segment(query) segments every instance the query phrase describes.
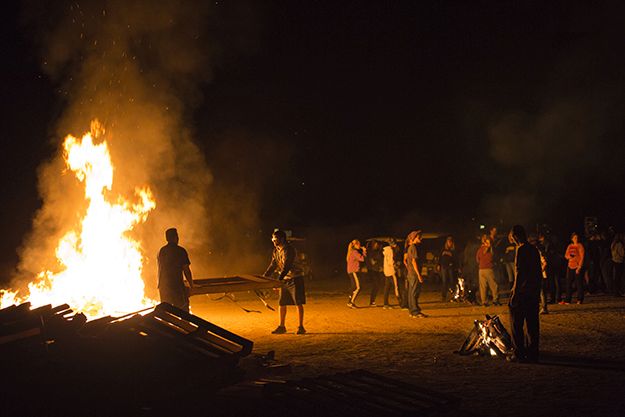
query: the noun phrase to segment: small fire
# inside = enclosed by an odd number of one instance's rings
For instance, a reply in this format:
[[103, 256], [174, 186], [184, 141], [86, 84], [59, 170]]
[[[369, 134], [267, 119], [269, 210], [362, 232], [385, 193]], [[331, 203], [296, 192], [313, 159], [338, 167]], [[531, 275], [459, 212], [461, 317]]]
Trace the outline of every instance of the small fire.
[[114, 170], [106, 140], [96, 140], [103, 136], [104, 130], [98, 121], [94, 120], [91, 125], [91, 132], [87, 133], [80, 140], [68, 134], [64, 142], [64, 156], [67, 166], [84, 186], [88, 207], [79, 227], [69, 231], [60, 239], [56, 251], [56, 255], [61, 271], [56, 273], [47, 270], [39, 273], [35, 281], [28, 285], [29, 295], [23, 298], [11, 291], [0, 291], [0, 308], [19, 302], [29, 301], [33, 307], [49, 304], [56, 305], [67, 303], [76, 311], [80, 311], [92, 318], [107, 315], [117, 315], [139, 310], [156, 303], [144, 295], [144, 283], [141, 276], [143, 261], [140, 244], [127, 235], [136, 225], [145, 222], [150, 211], [157, 206], [149, 188], [136, 188], [135, 192], [138, 201], [132, 204], [120, 197], [114, 202], [109, 202]]

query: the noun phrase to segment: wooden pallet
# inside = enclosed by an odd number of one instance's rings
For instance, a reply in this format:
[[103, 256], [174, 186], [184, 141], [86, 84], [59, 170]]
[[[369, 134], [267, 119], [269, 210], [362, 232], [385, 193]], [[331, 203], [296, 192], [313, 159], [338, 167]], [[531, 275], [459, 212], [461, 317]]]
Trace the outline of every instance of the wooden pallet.
[[196, 279], [193, 280], [194, 288], [191, 289], [190, 295], [225, 293], [278, 288], [283, 284], [275, 279], [265, 277], [260, 275], [242, 274], [242, 275]]
[[293, 410], [315, 408], [320, 415], [329, 416], [433, 416], [456, 408], [459, 404], [459, 400], [428, 389], [395, 379], [362, 370], [353, 371], [297, 380], [279, 381], [271, 380], [258, 382], [263, 385], [263, 397], [271, 402], [273, 407], [282, 407]]

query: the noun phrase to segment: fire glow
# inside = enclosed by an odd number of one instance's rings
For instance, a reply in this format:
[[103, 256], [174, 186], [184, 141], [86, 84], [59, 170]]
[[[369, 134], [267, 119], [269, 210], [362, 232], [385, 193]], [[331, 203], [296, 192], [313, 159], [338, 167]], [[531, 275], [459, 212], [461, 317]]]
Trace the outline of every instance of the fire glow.
[[97, 120], [91, 123], [91, 131], [79, 139], [70, 135], [65, 138], [63, 146], [66, 165], [83, 185], [88, 206], [79, 226], [67, 232], [60, 240], [56, 249], [59, 272], [41, 271], [35, 280], [28, 285], [29, 295], [23, 298], [11, 291], [0, 291], [0, 308], [19, 302], [30, 302], [33, 307], [49, 304], [56, 305], [67, 303], [71, 308], [92, 318], [108, 315], [117, 315], [139, 310], [156, 303], [145, 297], [142, 276], [143, 258], [140, 244], [127, 235], [135, 226], [146, 221], [149, 212], [157, 206], [149, 187], [135, 189], [137, 202], [133, 204], [119, 196], [114, 203], [109, 202], [113, 183], [113, 167], [107, 143], [102, 139], [104, 130]]

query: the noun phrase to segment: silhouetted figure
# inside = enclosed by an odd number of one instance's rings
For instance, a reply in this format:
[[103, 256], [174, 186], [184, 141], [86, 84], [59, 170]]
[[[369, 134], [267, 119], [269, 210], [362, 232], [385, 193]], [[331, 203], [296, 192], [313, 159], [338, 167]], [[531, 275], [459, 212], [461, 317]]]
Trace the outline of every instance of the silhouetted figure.
[[275, 230], [272, 235], [272, 240], [274, 248], [270, 264], [263, 275], [268, 276], [277, 275], [277, 279], [283, 283], [280, 289], [279, 306], [280, 321], [279, 326], [271, 333], [278, 334], [286, 333], [285, 323], [287, 312], [287, 306], [292, 305], [296, 305], [298, 312], [298, 327], [297, 334], [305, 334], [306, 331], [303, 325], [304, 315], [304, 304], [306, 304], [306, 299], [304, 282], [303, 269], [298, 263], [298, 259], [296, 250], [287, 240], [286, 233], [281, 230]]
[[185, 285], [183, 279], [183, 274], [188, 284], [189, 288], [193, 288], [193, 282], [192, 273], [190, 269], [190, 262], [187, 251], [182, 247], [178, 245], [179, 237], [176, 228], [169, 228], [165, 233], [167, 244], [161, 248], [158, 254], [158, 286], [161, 302], [166, 302], [185, 311], [189, 311], [189, 290]]
[[419, 268], [417, 246], [422, 242], [422, 234], [421, 229], [410, 233], [407, 238], [406, 241], [409, 246], [406, 251], [405, 263], [407, 270], [407, 277], [408, 287], [407, 296], [408, 300], [409, 316], [413, 318], [423, 318], [427, 317], [421, 310], [418, 301], [422, 287], [424, 282]]
[[515, 225], [511, 232], [517, 247], [515, 261], [515, 278], [509, 302], [509, 308], [511, 317], [512, 339], [515, 350], [516, 361], [524, 362], [537, 362], [539, 358], [539, 304], [542, 276], [540, 255], [538, 249], [528, 243], [525, 229], [519, 225]]
[[619, 297], [622, 296], [623, 287], [622, 289], [623, 268], [625, 253], [625, 247], [623, 234], [619, 233], [615, 235], [615, 236], [611, 246], [611, 257], [613, 266], [611, 284], [612, 290], [612, 294]]
[[383, 270], [384, 266], [384, 261], [382, 249], [380, 242], [373, 240], [368, 244], [366, 262], [369, 279], [371, 283], [371, 289], [369, 305], [373, 307], [376, 306], [376, 299], [378, 291], [384, 280]]
[[455, 243], [452, 236], [448, 236], [442, 249], [439, 255], [439, 265], [438, 263], [441, 279], [441, 298], [444, 303], [450, 298], [450, 289], [454, 288], [456, 284], [458, 265]]

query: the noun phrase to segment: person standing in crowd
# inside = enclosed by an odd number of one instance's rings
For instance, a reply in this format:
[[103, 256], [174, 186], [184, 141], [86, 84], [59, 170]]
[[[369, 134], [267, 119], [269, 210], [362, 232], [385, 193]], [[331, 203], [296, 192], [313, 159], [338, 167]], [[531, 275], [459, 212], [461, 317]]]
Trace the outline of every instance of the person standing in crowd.
[[400, 306], [401, 302], [398, 284], [397, 273], [395, 265], [394, 247], [398, 245], [392, 239], [388, 245], [384, 246], [383, 251], [384, 265], [383, 270], [385, 278], [384, 293], [384, 309], [390, 309], [389, 296], [391, 288], [394, 288], [394, 293]]
[[498, 284], [503, 284], [504, 280], [503, 261], [502, 239], [499, 238], [497, 234], [498, 230], [496, 226], [492, 226], [489, 230], [488, 236], [490, 240], [493, 256], [493, 270], [495, 278], [495, 282]]
[[512, 333], [512, 340], [515, 352], [513, 360], [534, 363], [539, 361], [539, 320], [538, 307], [542, 277], [540, 255], [538, 249], [528, 243], [525, 230], [521, 225], [515, 225], [512, 229], [512, 235], [517, 247], [515, 261], [515, 278], [509, 303]]
[[450, 289], [454, 288], [456, 283], [458, 266], [455, 244], [454, 240], [452, 236], [448, 236], [440, 253], [438, 268], [440, 272], [441, 280], [441, 296], [442, 302], [447, 302], [450, 294]]
[[490, 237], [485, 234], [482, 238], [482, 246], [477, 250], [476, 259], [479, 266], [479, 285], [481, 301], [483, 306], [488, 306], [487, 290], [490, 289], [494, 306], [495, 305], [501, 305], [499, 302], [498, 287], [493, 269], [494, 261], [493, 249], [491, 245]]
[[347, 272], [350, 278], [351, 284], [351, 294], [347, 305], [351, 308], [357, 308], [355, 301], [361, 289], [361, 281], [359, 277], [360, 263], [365, 261], [366, 249], [362, 247], [360, 241], [355, 239], [349, 243], [346, 256], [347, 266]]
[[381, 244], [376, 240], [371, 240], [367, 246], [367, 252], [366, 263], [368, 272], [368, 276], [371, 283], [371, 289], [369, 305], [371, 307], [375, 307], [377, 294], [384, 278], [383, 272], [384, 262]]
[[305, 334], [306, 331], [303, 325], [304, 317], [304, 304], [306, 304], [306, 300], [303, 271], [302, 267], [298, 263], [298, 258], [296, 250], [287, 240], [286, 232], [280, 230], [275, 230], [272, 235], [272, 242], [274, 246], [271, 262], [263, 275], [268, 276], [277, 275], [277, 279], [283, 283], [280, 289], [279, 306], [280, 321], [279, 326], [271, 333], [276, 334], [282, 334], [286, 333], [285, 323], [287, 312], [287, 306], [292, 305], [296, 305], [298, 312], [298, 327], [297, 334]]
[[419, 268], [417, 246], [422, 242], [422, 234], [421, 230], [411, 231], [406, 240], [407, 244], [409, 245], [406, 252], [405, 263], [407, 270], [408, 291], [407, 291], [409, 314], [410, 318], [423, 318], [428, 317], [421, 310], [418, 301], [421, 290], [424, 282]]
[[530, 245], [534, 247], [538, 250], [540, 257], [541, 273], [540, 300], [540, 314], [548, 314], [547, 291], [547, 262], [546, 257], [543, 251], [544, 249], [540, 243], [538, 238], [533, 233], [527, 239]]
[[554, 304], [559, 301], [560, 288], [559, 255], [558, 255], [551, 238], [547, 236], [541, 231], [538, 236], [538, 246], [539, 250], [544, 256], [546, 264], [545, 270], [546, 276], [546, 283], [545, 287], [547, 292], [549, 293], [548, 304]]
[[[171, 228], [166, 230], [165, 235], [167, 244], [160, 249], [157, 257], [158, 267], [158, 286], [161, 302], [166, 302], [180, 309], [188, 312], [190, 307], [189, 300], [189, 296], [190, 288], [193, 288], [193, 280], [188, 253], [184, 248], [178, 245], [179, 241], [179, 237], [176, 228]], [[189, 288], [187, 288], [183, 280], [183, 276], [187, 283]]]
[[503, 263], [506, 277], [509, 285], [511, 287], [514, 281], [514, 263], [516, 251], [516, 247], [511, 233], [509, 233], [507, 237], [508, 243], [504, 249], [503, 259]]
[[623, 291], [622, 286], [623, 269], [625, 254], [625, 249], [623, 235], [622, 233], [616, 233], [610, 247], [611, 251], [611, 257], [613, 266], [612, 273], [611, 286], [613, 295], [619, 297], [623, 296], [622, 291]]
[[582, 304], [584, 299], [584, 282], [582, 272], [582, 268], [584, 264], [584, 246], [579, 241], [579, 236], [575, 231], [571, 236], [571, 242], [568, 246], [565, 252], [565, 257], [568, 262], [568, 266], [566, 276], [566, 299], [560, 302], [560, 304], [570, 304], [572, 300], [572, 288], [574, 281], [577, 288], [577, 304]]

